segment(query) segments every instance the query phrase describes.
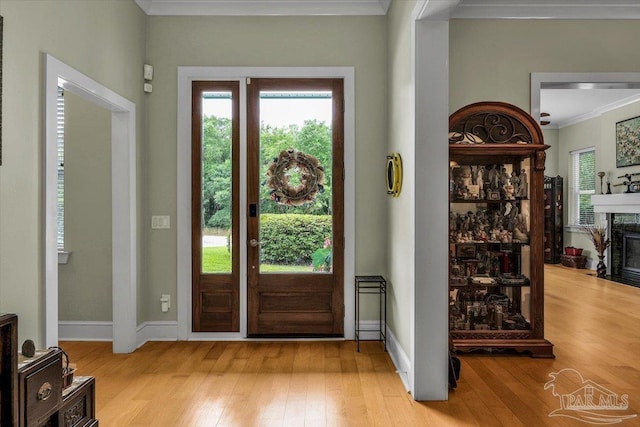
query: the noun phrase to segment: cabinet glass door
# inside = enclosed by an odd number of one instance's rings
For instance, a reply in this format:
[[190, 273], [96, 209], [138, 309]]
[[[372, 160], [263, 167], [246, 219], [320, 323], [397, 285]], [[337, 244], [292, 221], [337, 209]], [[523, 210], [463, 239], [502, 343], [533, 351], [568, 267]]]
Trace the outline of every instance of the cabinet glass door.
[[530, 287], [531, 267], [529, 179], [530, 159], [515, 160], [510, 163], [480, 164], [458, 163], [454, 158], [451, 166], [450, 207], [450, 330], [458, 331], [530, 330]]

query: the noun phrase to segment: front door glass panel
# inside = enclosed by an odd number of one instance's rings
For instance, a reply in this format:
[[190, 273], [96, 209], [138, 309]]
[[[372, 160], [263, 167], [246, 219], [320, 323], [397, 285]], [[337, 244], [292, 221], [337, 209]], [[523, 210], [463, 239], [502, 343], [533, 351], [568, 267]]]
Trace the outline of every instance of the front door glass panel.
[[232, 225], [232, 200], [233, 196], [232, 185], [232, 93], [228, 91], [208, 91], [202, 93], [201, 190], [201, 222], [202, 252], [201, 273], [231, 273], [232, 269]]
[[260, 260], [259, 267], [261, 273], [311, 273], [326, 274], [332, 271], [332, 248], [334, 240], [332, 194], [332, 123], [332, 91], [311, 90], [276, 91], [261, 90], [259, 99], [260, 131], [259, 165], [260, 169], [259, 212]]

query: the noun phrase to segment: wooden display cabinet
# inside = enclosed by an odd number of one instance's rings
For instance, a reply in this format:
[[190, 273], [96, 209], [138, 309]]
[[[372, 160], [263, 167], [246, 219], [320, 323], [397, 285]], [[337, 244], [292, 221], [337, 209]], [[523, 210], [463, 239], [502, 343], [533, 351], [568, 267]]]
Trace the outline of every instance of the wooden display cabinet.
[[556, 177], [544, 176], [544, 259], [545, 263], [557, 264], [561, 262], [561, 258], [563, 254], [563, 178], [559, 176]]
[[520, 352], [527, 352], [533, 357], [553, 358], [553, 345], [544, 338], [544, 295], [543, 200], [545, 149], [542, 132], [531, 116], [516, 106], [500, 102], [482, 102], [463, 107], [450, 116], [449, 126], [450, 184], [450, 264], [449, 283], [450, 297], [449, 323], [451, 339], [458, 350], [467, 351], [478, 349], [513, 349]]

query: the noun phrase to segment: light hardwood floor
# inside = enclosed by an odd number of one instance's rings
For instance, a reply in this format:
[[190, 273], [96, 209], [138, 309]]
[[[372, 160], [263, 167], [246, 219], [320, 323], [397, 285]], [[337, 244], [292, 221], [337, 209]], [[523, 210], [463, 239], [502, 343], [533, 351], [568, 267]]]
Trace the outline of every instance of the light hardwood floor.
[[[595, 278], [583, 270], [574, 270], [558, 266], [545, 266], [545, 318], [546, 336], [555, 346], [556, 359], [532, 359], [524, 355], [488, 354], [462, 354], [462, 376], [458, 388], [450, 393], [448, 402], [415, 402], [404, 389], [389, 358], [378, 343], [361, 343], [361, 353], [355, 352], [355, 342], [149, 342], [130, 355], [113, 355], [110, 343], [64, 342], [60, 343], [78, 365], [78, 374], [96, 376], [96, 408], [100, 426], [472, 426], [585, 426], [591, 424], [565, 417], [549, 417], [550, 412], [560, 408], [559, 398], [543, 387], [550, 379], [549, 374], [568, 368], [577, 370], [583, 377], [620, 395], [628, 394], [629, 409], [609, 412], [614, 415], [640, 414], [640, 289]], [[640, 426], [640, 416], [622, 421], [621, 426]]]

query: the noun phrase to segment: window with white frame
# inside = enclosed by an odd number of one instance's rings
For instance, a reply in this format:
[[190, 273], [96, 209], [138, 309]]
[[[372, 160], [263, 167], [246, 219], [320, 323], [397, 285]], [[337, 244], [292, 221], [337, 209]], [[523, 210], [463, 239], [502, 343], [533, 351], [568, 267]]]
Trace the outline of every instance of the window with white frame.
[[591, 195], [595, 193], [596, 177], [595, 166], [595, 148], [588, 148], [571, 152], [572, 175], [570, 192], [572, 213], [570, 220], [572, 225], [590, 225], [594, 224], [594, 211], [591, 202]]

